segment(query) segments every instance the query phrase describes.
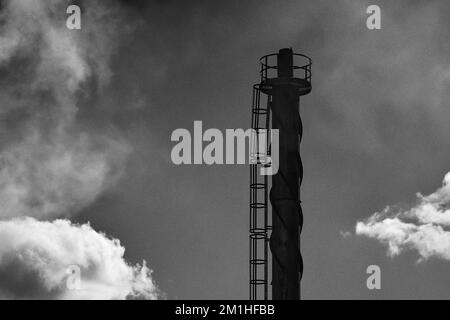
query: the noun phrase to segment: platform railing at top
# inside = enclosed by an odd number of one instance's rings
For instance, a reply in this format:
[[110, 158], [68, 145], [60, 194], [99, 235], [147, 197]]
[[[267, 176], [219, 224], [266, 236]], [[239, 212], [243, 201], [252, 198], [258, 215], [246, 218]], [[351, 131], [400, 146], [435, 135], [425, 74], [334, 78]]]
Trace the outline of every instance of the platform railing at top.
[[[312, 60], [308, 56], [301, 54], [293, 53], [293, 77], [303, 79], [311, 83], [311, 70]], [[278, 53], [275, 53], [264, 56], [260, 58], [260, 72], [261, 82], [267, 81], [268, 79], [277, 78], [277, 68], [278, 70], [277, 61]]]

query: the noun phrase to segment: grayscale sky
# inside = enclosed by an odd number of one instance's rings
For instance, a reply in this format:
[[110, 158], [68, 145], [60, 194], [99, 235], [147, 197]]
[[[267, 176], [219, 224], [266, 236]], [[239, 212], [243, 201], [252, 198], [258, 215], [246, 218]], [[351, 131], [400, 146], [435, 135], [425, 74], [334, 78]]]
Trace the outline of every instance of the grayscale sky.
[[[170, 159], [171, 144], [170, 135], [175, 128], [193, 128], [193, 120], [202, 120], [205, 128], [248, 128], [250, 124], [251, 87], [258, 79], [258, 58], [286, 46], [313, 58], [313, 92], [301, 100], [301, 111], [304, 127], [302, 150], [305, 171], [302, 192], [305, 221], [302, 237], [302, 249], [305, 266], [302, 292], [304, 299], [414, 298], [450, 298], [449, 261], [434, 259], [417, 264], [417, 255], [413, 252], [390, 258], [383, 247], [375, 241], [353, 236], [343, 239], [341, 231], [354, 233], [355, 223], [390, 204], [407, 203], [414, 201], [416, 192], [431, 193], [440, 186], [444, 175], [449, 169], [450, 152], [445, 146], [450, 135], [449, 116], [450, 29], [447, 14], [450, 10], [448, 1], [376, 1], [382, 11], [382, 30], [370, 31], [365, 27], [367, 1], [237, 1], [157, 2], [136, 7], [134, 16], [143, 22], [123, 43], [114, 61], [114, 76], [110, 94], [112, 100], [131, 105], [138, 96], [141, 101], [135, 109], [112, 110], [114, 121], [126, 131], [135, 149], [127, 175], [113, 193], [105, 196], [81, 215], [98, 228], [116, 236], [123, 242], [131, 260], [147, 259], [161, 288], [172, 298], [247, 298], [248, 220], [248, 166], [174, 166]], [[366, 289], [366, 267], [372, 264], [380, 265], [382, 273], [382, 291], [373, 292]], [[439, 72], [446, 72], [446, 78], [439, 78]]]
[[[128, 141], [130, 151], [121, 180], [85, 207], [72, 221], [88, 222], [97, 230], [119, 239], [126, 249], [125, 256], [128, 261], [138, 263], [145, 259], [159, 288], [171, 299], [248, 299], [248, 229], [249, 167], [244, 165], [174, 165], [169, 155], [174, 144], [170, 139], [172, 131], [178, 128], [193, 130], [194, 120], [203, 120], [203, 128], [250, 128], [252, 85], [258, 81], [258, 58], [288, 46], [313, 58], [313, 92], [300, 100], [304, 131], [301, 152], [304, 168], [304, 178], [301, 190], [304, 214], [302, 249], [304, 264], [302, 295], [304, 299], [450, 299], [449, 260], [433, 257], [420, 262], [417, 250], [407, 250], [394, 257], [389, 257], [385, 244], [355, 234], [355, 224], [390, 205], [410, 206], [416, 202], [416, 193], [430, 194], [441, 186], [443, 177], [450, 169], [450, 149], [446, 148], [450, 135], [450, 23], [448, 17], [450, 2], [445, 0], [423, 1], [408, 0], [394, 1], [299, 0], [291, 1], [230, 1], [120, 1], [119, 7], [125, 17], [116, 28], [122, 32], [109, 34], [117, 47], [111, 59], [111, 79], [100, 89], [94, 81], [83, 84], [88, 95], [80, 94], [77, 101], [78, 108], [77, 123], [86, 130], [113, 131]], [[381, 6], [382, 30], [371, 31], [366, 28], [366, 8], [370, 3]], [[382, 290], [369, 291], [366, 286], [366, 267], [373, 264], [381, 266]]]

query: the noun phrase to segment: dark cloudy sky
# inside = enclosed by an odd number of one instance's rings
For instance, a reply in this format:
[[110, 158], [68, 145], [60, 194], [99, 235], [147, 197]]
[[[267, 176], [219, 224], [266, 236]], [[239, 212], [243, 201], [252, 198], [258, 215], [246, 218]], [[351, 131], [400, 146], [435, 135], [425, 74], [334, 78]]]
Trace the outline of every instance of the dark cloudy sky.
[[[448, 19], [450, 4], [446, 1], [375, 1], [382, 9], [382, 30], [370, 31], [365, 27], [367, 1], [300, 1], [189, 1], [135, 2], [130, 16], [140, 24], [122, 43], [113, 63], [114, 74], [112, 84], [96, 112], [113, 120], [133, 143], [135, 150], [126, 176], [113, 192], [106, 195], [83, 213], [82, 219], [89, 219], [98, 228], [120, 238], [130, 259], [147, 259], [154, 270], [154, 278], [170, 298], [247, 298], [248, 167], [244, 166], [174, 166], [170, 159], [170, 133], [177, 128], [192, 128], [193, 120], [202, 120], [205, 128], [248, 128], [250, 124], [251, 85], [258, 80], [258, 58], [286, 46], [313, 58], [313, 92], [301, 100], [301, 111], [305, 127], [302, 151], [305, 173], [302, 189], [305, 220], [302, 242], [305, 267], [302, 291], [304, 299], [331, 298], [450, 298], [449, 261], [433, 258], [417, 264], [418, 254], [412, 250], [390, 259], [381, 243], [354, 235], [343, 238], [340, 231], [354, 233], [355, 223], [390, 204], [407, 204], [414, 201], [416, 192], [428, 194], [437, 189], [449, 169], [450, 151], [446, 146], [449, 138], [450, 31]], [[382, 291], [373, 292], [366, 289], [366, 267], [372, 264], [380, 265], [382, 274]]]
[[[396, 257], [388, 257], [384, 244], [354, 234], [357, 221], [365, 219], [389, 205], [407, 206], [416, 201], [416, 193], [430, 194], [440, 187], [444, 176], [450, 169], [450, 149], [446, 147], [450, 136], [450, 23], [448, 19], [450, 4], [447, 0], [421, 1], [410, 0], [394, 1], [306, 1], [231, 1], [120, 1], [120, 8], [125, 18], [114, 22], [118, 34], [108, 33], [118, 47], [111, 59], [112, 76], [108, 85], [100, 89], [94, 81], [84, 84], [90, 96], [79, 95], [78, 124], [89, 129], [119, 132], [130, 144], [131, 150], [122, 180], [79, 214], [75, 221], [89, 222], [95, 228], [119, 239], [126, 250], [125, 257], [134, 263], [146, 260], [160, 289], [171, 299], [248, 299], [248, 200], [249, 170], [247, 166], [175, 166], [170, 159], [172, 131], [178, 128], [192, 129], [194, 120], [202, 120], [204, 128], [248, 128], [250, 124], [251, 87], [258, 81], [258, 58], [288, 46], [313, 58], [313, 92], [300, 100], [304, 129], [302, 152], [304, 175], [302, 197], [305, 221], [302, 236], [302, 251], [305, 265], [302, 286], [303, 299], [408, 299], [450, 298], [449, 260], [433, 257], [419, 263], [416, 250], [406, 250]], [[382, 15], [382, 30], [371, 31], [366, 28], [366, 9], [369, 4], [379, 4]], [[381, 266], [382, 291], [369, 291], [366, 286], [366, 267], [373, 264]], [[108, 27], [104, 25], [98, 33], [107, 32]], [[350, 236], [343, 237], [342, 232], [351, 232]]]

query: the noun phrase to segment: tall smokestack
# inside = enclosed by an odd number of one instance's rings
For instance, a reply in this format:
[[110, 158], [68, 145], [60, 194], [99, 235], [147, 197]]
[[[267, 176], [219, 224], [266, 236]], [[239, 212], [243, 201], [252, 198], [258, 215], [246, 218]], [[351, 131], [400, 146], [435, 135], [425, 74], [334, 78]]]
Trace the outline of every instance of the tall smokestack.
[[[267, 212], [267, 203], [264, 199], [260, 200], [255, 196], [251, 196], [251, 241], [251, 252], [250, 263], [254, 267], [250, 271], [251, 299], [257, 299], [257, 291], [254, 286], [263, 285], [267, 293], [268, 276], [267, 272], [269, 259], [267, 254], [258, 254], [258, 240], [264, 237], [266, 245], [269, 241], [272, 254], [272, 300], [300, 300], [300, 282], [303, 271], [303, 263], [300, 251], [300, 235], [303, 223], [303, 217], [300, 198], [300, 187], [303, 176], [303, 169], [300, 154], [300, 143], [302, 136], [302, 124], [299, 112], [299, 104], [300, 96], [308, 94], [311, 90], [311, 59], [303, 55], [293, 53], [292, 48], [282, 49], [276, 54], [261, 57], [261, 83], [254, 87], [253, 119], [260, 118], [267, 114], [266, 118], [271, 120], [271, 128], [279, 130], [279, 170], [272, 178], [272, 188], [269, 196], [272, 207], [272, 225], [265, 224], [262, 228], [255, 228], [255, 222], [258, 215], [257, 208], [261, 207]], [[267, 96], [267, 109], [261, 108], [261, 92]], [[258, 183], [253, 172], [251, 186], [261, 188], [262, 184]], [[257, 269], [258, 265], [263, 265], [265, 270], [264, 276], [260, 276]], [[253, 128], [260, 128], [262, 120], [253, 121]], [[257, 164], [251, 166], [254, 173]], [[266, 127], [269, 128], [269, 120], [266, 120]], [[267, 190], [267, 180], [263, 184]], [[263, 295], [267, 300], [267, 294]]]

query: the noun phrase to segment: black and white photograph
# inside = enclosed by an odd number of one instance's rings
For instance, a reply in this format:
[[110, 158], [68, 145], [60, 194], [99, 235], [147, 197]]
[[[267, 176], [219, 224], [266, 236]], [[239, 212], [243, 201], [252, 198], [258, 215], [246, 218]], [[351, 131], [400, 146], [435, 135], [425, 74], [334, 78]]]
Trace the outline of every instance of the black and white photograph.
[[287, 319], [285, 307], [297, 318], [303, 305], [313, 300], [450, 300], [450, 0], [279, 0], [189, 0], [0, 0], [0, 300], [153, 300], [142, 307], [165, 304], [158, 319], [243, 318]]

